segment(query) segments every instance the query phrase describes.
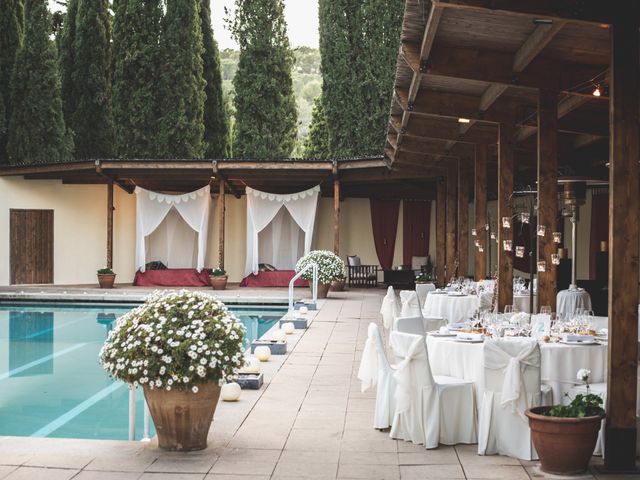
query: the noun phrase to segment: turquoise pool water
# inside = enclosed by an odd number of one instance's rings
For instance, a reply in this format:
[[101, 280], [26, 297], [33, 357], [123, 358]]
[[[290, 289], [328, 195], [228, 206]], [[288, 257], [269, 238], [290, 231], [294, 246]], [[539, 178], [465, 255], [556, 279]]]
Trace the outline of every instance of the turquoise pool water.
[[[72, 438], [116, 439], [126, 440], [128, 436], [128, 388], [124, 383], [111, 380], [98, 363], [98, 353], [116, 319], [131, 309], [131, 305], [46, 305], [42, 304], [8, 305], [0, 304], [0, 435]], [[286, 313], [286, 307], [244, 306], [228, 306], [240, 318], [247, 328], [247, 343], [261, 336], [280, 318]], [[137, 396], [137, 414], [136, 435], [141, 438], [143, 426], [143, 396], [140, 390]]]

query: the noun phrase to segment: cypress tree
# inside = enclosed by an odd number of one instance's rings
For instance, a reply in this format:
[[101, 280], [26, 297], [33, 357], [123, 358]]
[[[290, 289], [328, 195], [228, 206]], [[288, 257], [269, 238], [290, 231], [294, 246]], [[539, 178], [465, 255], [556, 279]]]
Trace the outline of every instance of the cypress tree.
[[113, 35], [113, 54], [114, 58], [112, 103], [117, 156], [124, 158], [150, 158], [157, 157], [159, 140], [158, 131], [159, 100], [157, 92], [156, 79], [161, 68], [159, 51], [160, 22], [162, 15], [161, 0], [115, 0], [113, 4], [114, 12]]
[[292, 84], [291, 72], [294, 61], [287, 35], [283, 0], [235, 0], [236, 14], [234, 21], [230, 22], [231, 31], [240, 48], [238, 69], [233, 81], [235, 89], [235, 120], [233, 150], [234, 156], [260, 159], [286, 157], [290, 155], [295, 145], [297, 122], [297, 113]]
[[164, 107], [160, 121], [160, 156], [167, 158], [202, 158], [204, 153], [203, 143], [204, 121], [205, 82], [203, 76], [203, 43], [200, 16], [200, 0], [168, 0], [166, 14], [164, 18], [160, 44], [164, 60], [161, 72], [160, 86]]
[[69, 0], [67, 4], [67, 9], [64, 20], [58, 43], [59, 49], [59, 59], [64, 119], [68, 126], [71, 122], [72, 116], [76, 108], [76, 97], [72, 80], [75, 62], [74, 61], [74, 45], [76, 33], [76, 22], [78, 6], [78, 0]]
[[10, 162], [28, 162], [32, 163], [59, 161], [70, 159], [73, 148], [73, 140], [65, 125], [62, 111], [61, 88], [55, 44], [50, 40], [51, 28], [50, 16], [46, 4], [46, 0], [25, 0], [25, 23], [23, 43], [18, 50], [12, 76], [11, 101], [12, 108], [9, 129], [7, 151]]
[[21, 42], [23, 30], [24, 12], [22, 0], [0, 0], [0, 163], [6, 159], [6, 153], [7, 131], [10, 118], [10, 104], [11, 78], [17, 51]]
[[204, 132], [205, 158], [220, 158], [229, 156], [229, 130], [222, 88], [222, 81], [219, 52], [217, 43], [214, 38], [211, 22], [210, 0], [201, 0], [200, 13], [204, 50], [203, 55], [203, 76], [206, 83], [205, 89], [206, 99], [204, 105]]
[[75, 153], [77, 158], [107, 158], [113, 155], [113, 138], [111, 108], [110, 41], [110, 21], [108, 0], [79, 0], [77, 13], [75, 37], [73, 45], [73, 53], [74, 66], [72, 75], [73, 93], [75, 100], [75, 108], [67, 124], [74, 133]]
[[328, 135], [329, 130], [324, 111], [322, 95], [318, 95], [314, 100], [312, 115], [308, 136], [305, 140], [303, 155], [306, 158], [312, 158], [325, 159], [330, 158], [329, 143]]

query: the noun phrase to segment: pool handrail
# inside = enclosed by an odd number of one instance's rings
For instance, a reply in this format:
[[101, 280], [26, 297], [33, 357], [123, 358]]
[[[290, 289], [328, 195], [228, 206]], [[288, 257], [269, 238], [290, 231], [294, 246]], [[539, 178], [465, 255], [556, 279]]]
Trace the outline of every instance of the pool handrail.
[[[134, 385], [129, 385], [129, 413], [128, 436], [128, 441], [135, 441], [136, 435], [136, 397], [137, 387]], [[141, 441], [146, 442], [150, 441], [150, 414], [146, 400], [143, 396], [143, 405], [144, 403], [143, 412], [143, 433]]]
[[318, 268], [316, 262], [311, 262], [303, 268], [290, 280], [288, 288], [288, 307], [289, 309], [288, 314], [290, 314], [294, 311], [293, 304], [293, 295], [294, 285], [295, 281], [311, 268], [313, 269], [312, 292], [312, 300], [315, 304], [317, 300]]

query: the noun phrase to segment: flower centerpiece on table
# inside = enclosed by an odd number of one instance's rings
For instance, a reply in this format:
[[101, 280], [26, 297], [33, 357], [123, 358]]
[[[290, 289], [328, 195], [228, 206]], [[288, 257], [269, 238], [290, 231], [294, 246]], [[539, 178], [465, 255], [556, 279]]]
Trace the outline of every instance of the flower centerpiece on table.
[[[329, 287], [334, 280], [346, 277], [345, 265], [341, 258], [332, 252], [325, 250], [316, 250], [310, 252], [299, 260], [295, 267], [295, 271], [299, 272], [309, 265], [315, 263], [318, 268], [318, 296], [322, 298], [326, 297]], [[302, 278], [311, 281], [313, 280], [313, 270], [309, 269], [302, 274]]]
[[[243, 352], [244, 326], [220, 301], [204, 293], [184, 290], [177, 292], [154, 292], [143, 304], [121, 317], [109, 335], [100, 353], [100, 360], [105, 370], [113, 377], [135, 386], [141, 385], [157, 430], [160, 447], [170, 450], [195, 450], [205, 448], [207, 435], [220, 393], [220, 384], [236, 376], [238, 371], [244, 364]], [[188, 416], [181, 416], [180, 412], [189, 412]]]

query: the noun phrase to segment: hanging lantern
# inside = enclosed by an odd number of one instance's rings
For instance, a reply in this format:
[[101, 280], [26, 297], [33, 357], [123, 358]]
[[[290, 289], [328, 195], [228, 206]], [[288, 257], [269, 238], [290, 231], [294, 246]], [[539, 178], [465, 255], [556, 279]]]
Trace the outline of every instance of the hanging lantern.
[[496, 233], [492, 232], [490, 234], [490, 238], [494, 240], [497, 238], [496, 235]]
[[546, 272], [546, 261], [538, 261], [537, 264], [537, 271], [540, 272]]
[[559, 265], [560, 263], [560, 255], [556, 253], [555, 254], [551, 254], [551, 260], [553, 265]]
[[509, 217], [502, 217], [502, 225], [504, 229], [510, 229], [511, 227], [511, 221]]
[[516, 250], [515, 251], [516, 257], [521, 258], [525, 257], [524, 256], [525, 250], [524, 246], [516, 246]]
[[529, 224], [530, 222], [530, 214], [528, 213], [521, 213], [521, 222], [524, 224]]
[[479, 248], [481, 245], [480, 240], [475, 240], [474, 245], [475, 243], [475, 246]]
[[487, 224], [485, 224], [485, 230], [488, 231], [490, 230], [490, 226], [487, 222]]
[[537, 235], [544, 238], [546, 230], [546, 226], [544, 225], [538, 225], [537, 230]]
[[483, 247], [479, 247], [478, 250], [480, 253], [484, 252], [484, 248]]
[[552, 234], [554, 243], [559, 244], [562, 242], [562, 233], [560, 232], [553, 232]]
[[512, 240], [504, 240], [503, 243], [503, 250], [506, 251], [512, 251]]
[[471, 235], [473, 236], [477, 236], [477, 232], [475, 228], [474, 227], [471, 231]]

